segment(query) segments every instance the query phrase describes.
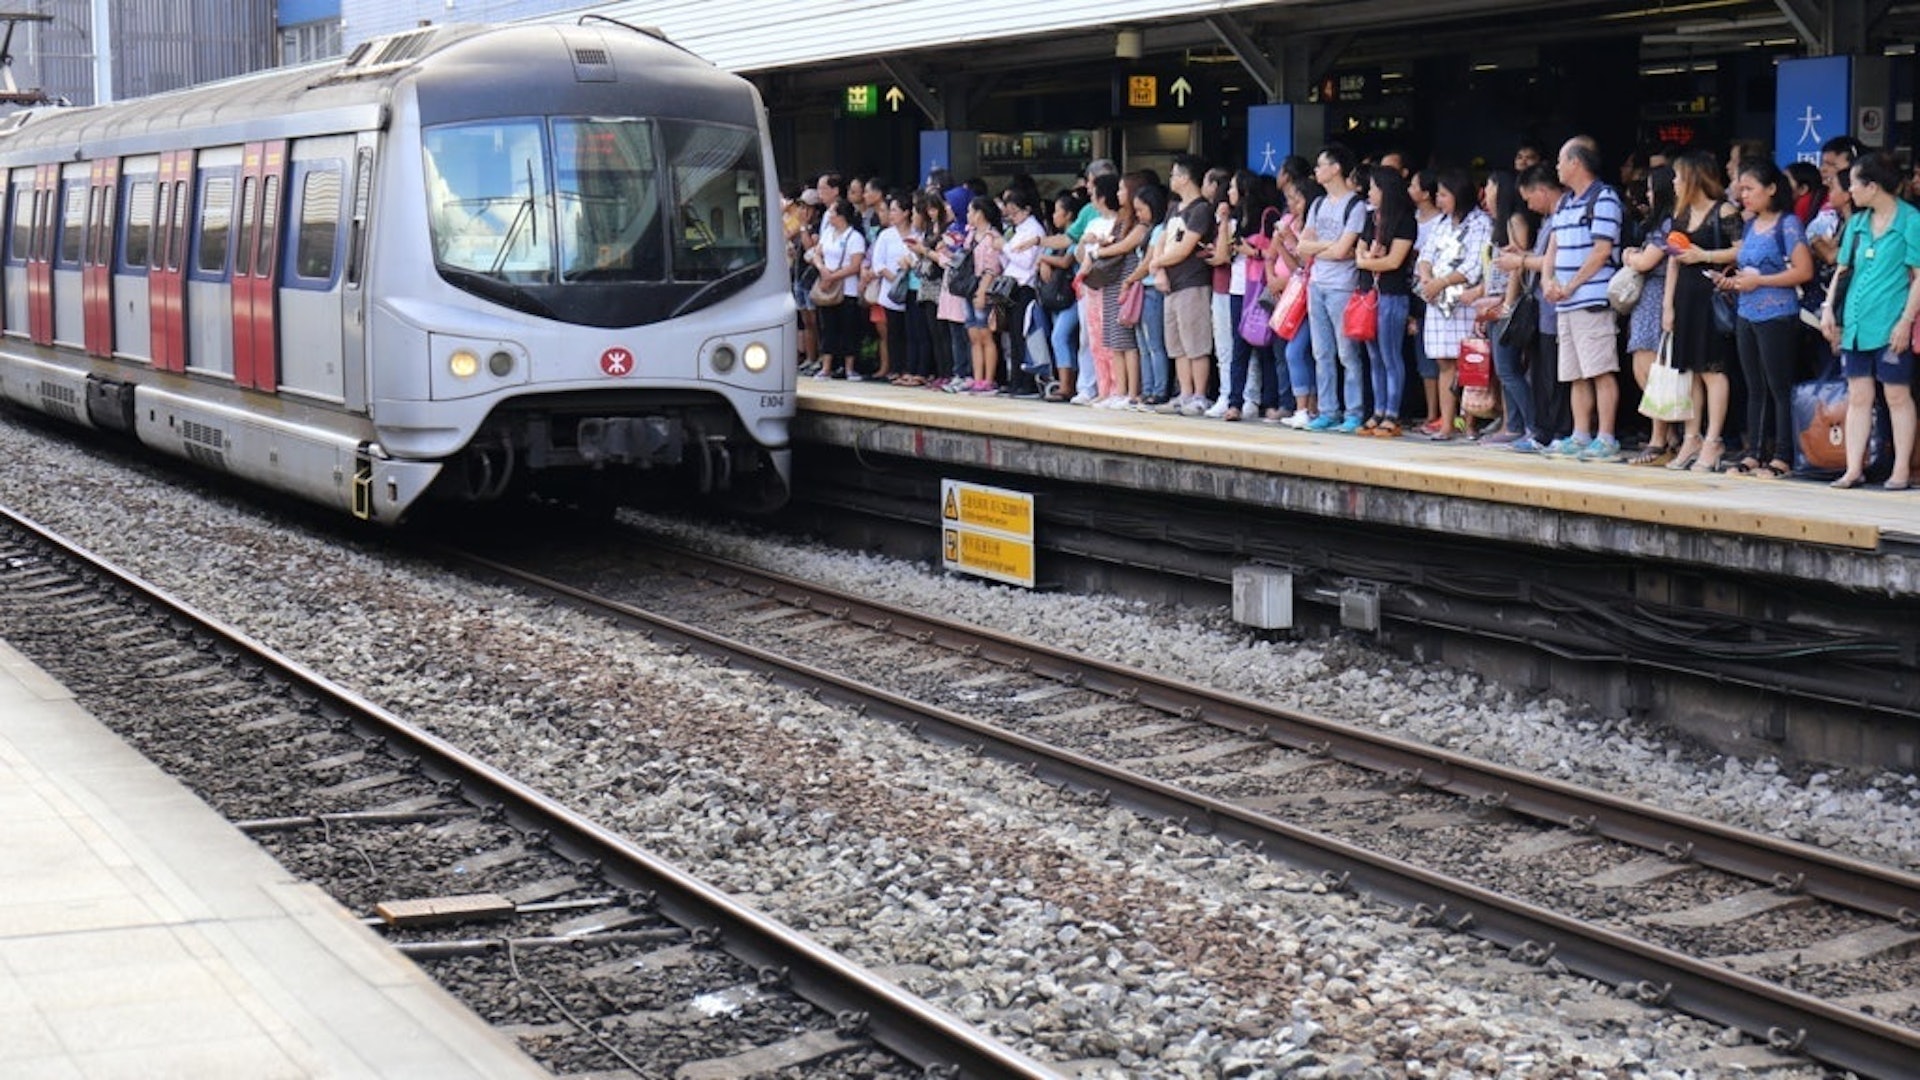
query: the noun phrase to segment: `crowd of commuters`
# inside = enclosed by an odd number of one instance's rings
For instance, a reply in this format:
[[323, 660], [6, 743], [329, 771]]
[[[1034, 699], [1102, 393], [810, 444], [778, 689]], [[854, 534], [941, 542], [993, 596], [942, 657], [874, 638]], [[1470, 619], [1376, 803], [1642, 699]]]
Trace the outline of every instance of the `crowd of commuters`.
[[[1863, 483], [1876, 401], [1884, 402], [1892, 452], [1887, 488], [1908, 486], [1915, 432], [1913, 322], [1920, 309], [1920, 213], [1904, 199], [1910, 185], [1891, 159], [1842, 136], [1824, 146], [1820, 164], [1777, 168], [1763, 146], [1736, 142], [1725, 160], [1705, 149], [1635, 151], [1609, 182], [1595, 142], [1576, 136], [1550, 161], [1530, 143], [1516, 152], [1512, 168], [1411, 170], [1399, 153], [1364, 162], [1338, 143], [1286, 161], [1276, 178], [1176, 157], [1166, 178], [1094, 160], [1076, 186], [1046, 198], [1023, 176], [997, 192], [935, 172], [919, 190], [887, 190], [876, 178], [827, 175], [782, 193], [802, 328], [802, 373], [959, 393], [1036, 398], [1097, 408], [1147, 410], [1361, 436], [1466, 439], [1514, 452], [1776, 478], [1794, 470], [1793, 386], [1831, 366], [1847, 381], [1846, 464], [1834, 487]], [[1631, 406], [1655, 375], [1679, 389], [1679, 409], [1649, 423]]]

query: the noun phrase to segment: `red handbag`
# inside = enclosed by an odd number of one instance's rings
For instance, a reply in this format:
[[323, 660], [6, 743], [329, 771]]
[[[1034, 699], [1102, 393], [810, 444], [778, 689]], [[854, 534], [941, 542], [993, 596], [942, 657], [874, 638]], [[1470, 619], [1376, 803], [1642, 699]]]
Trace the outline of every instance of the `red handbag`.
[[1120, 286], [1118, 305], [1118, 319], [1121, 326], [1130, 327], [1138, 326], [1143, 316], [1145, 290], [1142, 281], [1133, 281]]
[[1280, 338], [1290, 341], [1297, 336], [1307, 320], [1308, 297], [1307, 292], [1311, 268], [1293, 275], [1276, 303], [1270, 325]]
[[1343, 328], [1345, 336], [1350, 340], [1361, 342], [1371, 342], [1376, 340], [1378, 331], [1378, 294], [1376, 288], [1350, 294], [1343, 316]]

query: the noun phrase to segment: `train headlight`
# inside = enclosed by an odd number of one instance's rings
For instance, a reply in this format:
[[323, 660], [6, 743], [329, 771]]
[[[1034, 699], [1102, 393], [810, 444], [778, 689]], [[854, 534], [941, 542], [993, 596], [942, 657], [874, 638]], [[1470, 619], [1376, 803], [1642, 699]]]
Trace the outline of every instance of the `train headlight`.
[[730, 372], [736, 361], [736, 354], [730, 346], [724, 345], [719, 345], [713, 351], [710, 358], [710, 362], [715, 372], [722, 374]]
[[744, 367], [748, 372], [757, 374], [763, 371], [768, 367], [771, 358], [769, 349], [761, 343], [756, 342], [747, 346], [744, 352], [743, 359]]
[[471, 378], [479, 371], [479, 358], [475, 352], [463, 348], [455, 351], [448, 358], [449, 369], [454, 376], [463, 379]]
[[515, 361], [513, 354], [504, 350], [498, 350], [491, 354], [488, 361], [489, 372], [496, 377], [504, 378], [511, 374]]

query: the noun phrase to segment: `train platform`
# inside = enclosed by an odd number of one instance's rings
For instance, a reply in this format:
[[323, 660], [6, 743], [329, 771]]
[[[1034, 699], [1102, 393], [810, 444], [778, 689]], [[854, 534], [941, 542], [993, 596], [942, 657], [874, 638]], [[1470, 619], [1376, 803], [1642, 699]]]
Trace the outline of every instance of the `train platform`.
[[1462, 440], [1438, 443], [1414, 437], [1385, 440], [1161, 414], [1088, 409], [1028, 400], [943, 394], [879, 384], [802, 379], [795, 442], [901, 456], [1001, 473], [1012, 488], [1027, 476], [1403, 528], [1777, 577], [1818, 581], [1839, 588], [1896, 597], [1920, 595], [1920, 490], [1888, 493], [1872, 486], [1841, 492], [1813, 482], [1558, 460], [1519, 454]]
[[65, 688], [0, 641], [0, 877], [0, 1074], [40, 1080], [181, 1077], [419, 1077], [529, 1078], [549, 1075], [316, 888], [297, 881], [247, 838], [79, 707]]

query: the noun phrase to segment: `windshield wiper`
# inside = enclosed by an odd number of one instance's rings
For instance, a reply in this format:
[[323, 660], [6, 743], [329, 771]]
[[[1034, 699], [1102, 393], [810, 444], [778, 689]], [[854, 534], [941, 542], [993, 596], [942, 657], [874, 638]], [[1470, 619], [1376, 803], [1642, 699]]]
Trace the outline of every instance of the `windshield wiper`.
[[681, 301], [666, 318], [671, 319], [677, 317], [692, 307], [696, 302], [715, 290], [721, 285], [735, 280], [747, 274], [765, 271], [767, 264], [764, 260], [741, 266], [705, 283]]
[[516, 310], [549, 318], [557, 318], [552, 309], [524, 287], [496, 276], [439, 262], [435, 267], [446, 280], [484, 297], [498, 301]]

